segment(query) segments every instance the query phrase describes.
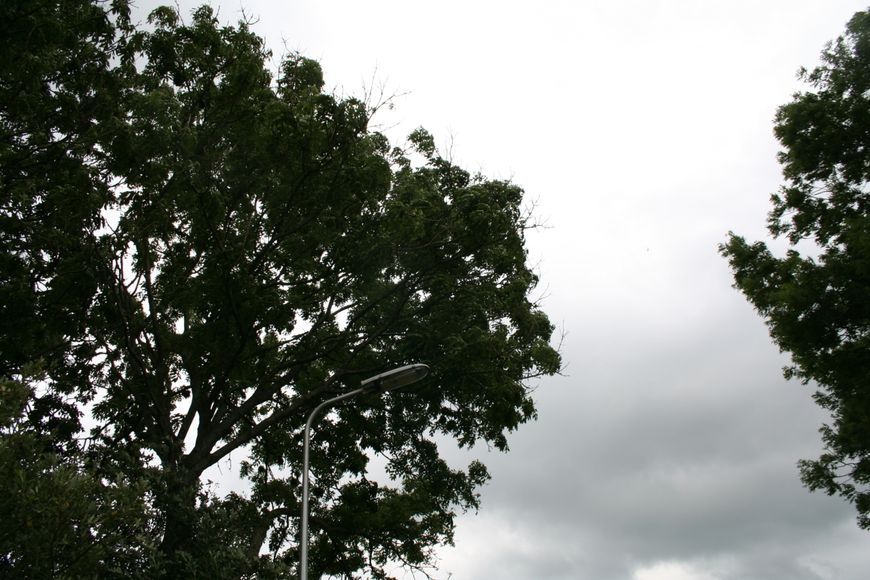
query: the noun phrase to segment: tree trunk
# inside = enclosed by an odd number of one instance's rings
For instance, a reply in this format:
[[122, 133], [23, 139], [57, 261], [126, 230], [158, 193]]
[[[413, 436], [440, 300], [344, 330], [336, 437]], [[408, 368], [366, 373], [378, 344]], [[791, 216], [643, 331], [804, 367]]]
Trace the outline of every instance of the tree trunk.
[[164, 533], [159, 549], [166, 559], [165, 577], [178, 577], [190, 560], [185, 555], [192, 555], [196, 550], [197, 515], [196, 502], [199, 480], [181, 467], [164, 471], [164, 481], [157, 499], [157, 506], [165, 518]]

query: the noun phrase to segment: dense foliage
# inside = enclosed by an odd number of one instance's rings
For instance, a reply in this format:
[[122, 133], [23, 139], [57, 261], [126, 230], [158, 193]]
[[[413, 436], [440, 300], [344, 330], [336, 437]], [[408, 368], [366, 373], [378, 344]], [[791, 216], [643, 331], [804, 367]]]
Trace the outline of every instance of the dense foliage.
[[[467, 446], [482, 440], [504, 451], [507, 433], [536, 414], [526, 380], [559, 370], [559, 355], [549, 344], [553, 326], [528, 296], [538, 281], [526, 264], [524, 233], [531, 224], [521, 208], [523, 190], [510, 183], [472, 175], [439, 156], [428, 133], [415, 130], [404, 151], [367, 126], [373, 111], [363, 102], [326, 93], [319, 64], [295, 54], [285, 58], [275, 79], [263, 41], [245, 25], [222, 26], [208, 7], [197, 9], [186, 24], [172, 8], [157, 8], [144, 26], [132, 25], [126, 0], [6, 0], [0, 4], [0, 307], [0, 470], [7, 493], [0, 504], [0, 570], [23, 577], [284, 577], [296, 568], [302, 427], [313, 406], [379, 372], [416, 361], [429, 364], [432, 375], [409, 392], [360, 398], [319, 420], [312, 442], [312, 573], [354, 577], [362, 571], [385, 578], [387, 563], [426, 567], [433, 547], [452, 540], [454, 511], [477, 507], [476, 488], [489, 478], [481, 463], [454, 470], [440, 457], [434, 439], [439, 433]], [[251, 486], [249, 495], [216, 497], [202, 481], [203, 472], [236, 450]], [[383, 456], [395, 485], [380, 484], [366, 477], [369, 458]]]
[[779, 156], [786, 183], [774, 198], [768, 226], [774, 237], [784, 237], [792, 247], [784, 257], [775, 257], [763, 242], [750, 243], [732, 234], [722, 253], [729, 258], [737, 286], [766, 319], [772, 336], [782, 350], [791, 353], [793, 364], [785, 374], [819, 386], [814, 400], [831, 413], [832, 421], [820, 429], [826, 451], [817, 459], [800, 462], [802, 480], [811, 489], [841, 495], [856, 504], [859, 526], [870, 529], [870, 12], [858, 12], [849, 22], [846, 34], [823, 51], [821, 66], [800, 74], [812, 89], [795, 95], [792, 101], [778, 109], [775, 132], [784, 149]]

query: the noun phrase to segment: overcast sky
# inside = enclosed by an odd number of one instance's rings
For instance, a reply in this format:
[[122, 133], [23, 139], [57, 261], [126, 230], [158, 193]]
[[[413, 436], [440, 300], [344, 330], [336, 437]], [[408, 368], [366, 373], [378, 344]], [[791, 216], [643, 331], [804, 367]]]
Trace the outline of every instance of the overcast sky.
[[[542, 381], [535, 392], [540, 418], [512, 435], [510, 453], [444, 450], [457, 465], [481, 456], [494, 480], [482, 490], [482, 510], [459, 517], [455, 547], [442, 549], [438, 579], [741, 580], [819, 579], [864, 580], [870, 567], [870, 533], [857, 529], [853, 508], [839, 499], [810, 493], [800, 485], [795, 462], [819, 454], [818, 429], [824, 417], [811, 401], [812, 388], [784, 381], [780, 369], [788, 361], [770, 342], [763, 322], [731, 285], [730, 272], [716, 250], [730, 229], [753, 239], [763, 238], [769, 196], [781, 181], [772, 129], [774, 110], [800, 88], [795, 70], [814, 65], [825, 42], [841, 34], [850, 16], [867, 4], [847, 0], [484, 2], [214, 0], [223, 21], [237, 22], [243, 6], [276, 54], [292, 49], [321, 61], [329, 87], [345, 95], [362, 95], [367, 87], [397, 95], [394, 109], [377, 119], [396, 140], [422, 124], [462, 166], [522, 185], [547, 227], [530, 235], [530, 258], [539, 270], [544, 308], [565, 333], [562, 349], [567, 373]], [[142, 10], [159, 2], [138, 0]], [[184, 12], [199, 2], [182, 0]]]

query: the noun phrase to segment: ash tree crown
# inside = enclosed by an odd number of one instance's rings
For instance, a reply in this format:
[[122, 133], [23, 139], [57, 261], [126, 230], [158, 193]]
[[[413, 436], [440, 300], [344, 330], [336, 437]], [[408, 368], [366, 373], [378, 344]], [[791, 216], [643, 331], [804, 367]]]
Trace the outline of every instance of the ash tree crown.
[[[533, 223], [521, 207], [523, 191], [514, 184], [470, 174], [439, 155], [425, 130], [412, 132], [407, 152], [368, 127], [372, 111], [364, 102], [328, 93], [318, 63], [293, 53], [282, 61], [277, 79], [267, 69], [271, 55], [245, 22], [224, 27], [209, 7], [196, 9], [188, 23], [166, 6], [153, 11], [146, 25], [133, 25], [127, 2], [10, 0], [0, 7], [4, 38], [0, 75], [0, 277], [0, 376], [5, 396], [0, 420], [2, 472], [21, 492], [3, 505], [0, 569], [41, 577], [284, 577], [296, 567], [302, 427], [312, 408], [379, 372], [418, 361], [431, 366], [430, 377], [406, 394], [362, 397], [320, 419], [312, 441], [312, 574], [385, 577], [390, 562], [421, 570], [432, 564], [433, 547], [452, 541], [455, 511], [478, 507], [477, 488], [490, 477], [479, 462], [454, 470], [440, 457], [433, 437], [448, 436], [466, 447], [480, 441], [507, 451], [506, 434], [536, 415], [527, 380], [559, 371], [559, 354], [548, 344], [554, 327], [530, 297], [538, 279], [527, 265], [524, 233]], [[235, 452], [244, 457], [243, 473], [251, 482], [250, 494], [216, 497], [201, 481], [202, 472]], [[365, 477], [371, 456], [383, 456], [395, 485], [381, 485]], [[94, 427], [84, 434], [80, 419], [87, 408]], [[74, 489], [82, 501], [57, 500]]]

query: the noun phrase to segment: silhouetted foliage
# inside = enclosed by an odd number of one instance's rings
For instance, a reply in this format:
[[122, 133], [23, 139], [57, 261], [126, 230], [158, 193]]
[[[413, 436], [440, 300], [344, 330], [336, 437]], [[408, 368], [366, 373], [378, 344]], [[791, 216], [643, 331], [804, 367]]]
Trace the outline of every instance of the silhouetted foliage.
[[[736, 285], [765, 317], [774, 341], [792, 356], [793, 366], [786, 369], [786, 375], [819, 385], [814, 400], [831, 413], [832, 421], [820, 430], [826, 451], [816, 460], [800, 461], [801, 479], [809, 488], [843, 496], [856, 505], [860, 527], [870, 528], [870, 101], [870, 12], [859, 12], [849, 21], [846, 34], [824, 49], [821, 66], [800, 74], [812, 89], [797, 95], [777, 112], [775, 134], [785, 149], [779, 154], [786, 183], [772, 199], [773, 207], [768, 219], [771, 235], [786, 238], [792, 247], [784, 257], [775, 257], [762, 241], [751, 244], [733, 233], [722, 251], [733, 268]], [[810, 243], [810, 255], [797, 249], [799, 242]]]
[[[126, 0], [11, 0], [0, 3], [0, 281], [0, 376], [4, 393], [1, 457], [5, 491], [0, 536], [3, 570], [24, 577], [284, 577], [295, 568], [302, 425], [313, 406], [373, 374], [414, 361], [430, 364], [431, 377], [407, 393], [357, 399], [320, 419], [313, 439], [312, 574], [385, 577], [388, 561], [419, 568], [430, 564], [433, 546], [452, 541], [455, 510], [477, 507], [477, 489], [489, 476], [477, 461], [462, 470], [448, 467], [432, 439], [440, 433], [468, 446], [480, 440], [506, 451], [506, 434], [536, 415], [526, 380], [560, 369], [547, 316], [528, 298], [538, 279], [527, 266], [524, 233], [531, 224], [521, 208], [523, 190], [510, 183], [472, 175], [440, 156], [425, 130], [413, 132], [407, 153], [367, 126], [373, 111], [361, 101], [326, 93], [319, 64], [296, 54], [283, 59], [277, 79], [268, 70], [270, 54], [245, 23], [223, 27], [208, 6], [196, 10], [186, 24], [172, 8], [157, 8], [143, 27], [131, 24]], [[251, 482], [250, 494], [216, 497], [201, 481], [202, 473], [235, 451], [243, 458], [242, 472]], [[384, 456], [396, 486], [379, 485], [365, 476], [370, 456]]]

